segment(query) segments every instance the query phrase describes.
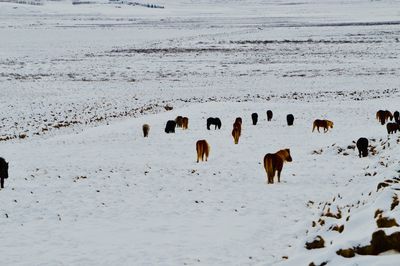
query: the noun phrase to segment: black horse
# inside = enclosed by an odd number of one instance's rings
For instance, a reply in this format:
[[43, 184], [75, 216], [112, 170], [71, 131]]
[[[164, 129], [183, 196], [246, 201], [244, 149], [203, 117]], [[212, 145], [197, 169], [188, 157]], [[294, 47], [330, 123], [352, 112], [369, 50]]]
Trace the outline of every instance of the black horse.
[[356, 145], [358, 149], [359, 153], [359, 158], [368, 156], [368, 139], [363, 137], [358, 139]]
[[288, 126], [292, 126], [294, 121], [294, 116], [292, 114], [288, 114], [287, 117], [286, 116]]
[[4, 159], [0, 157], [0, 181], [1, 188], [4, 188], [4, 179], [7, 179], [8, 177], [8, 167], [9, 167], [8, 163]]
[[165, 129], [165, 133], [175, 133], [176, 123], [174, 120], [170, 120], [168, 121], [167, 121]]
[[251, 117], [252, 119], [253, 125], [256, 125], [258, 121], [258, 114], [256, 113], [252, 113]]
[[218, 129], [216, 128], [220, 129], [222, 124], [220, 119], [216, 117], [217, 118], [213, 118], [211, 117], [207, 119], [207, 129], [210, 130], [210, 126], [213, 125], [215, 125], [215, 129]]
[[267, 113], [267, 120], [270, 121], [271, 121], [273, 116], [273, 112], [270, 110], [268, 110]]
[[395, 122], [399, 124], [400, 120], [399, 122], [399, 115], [400, 115], [399, 111], [395, 111], [393, 114], [393, 116], [395, 120]]

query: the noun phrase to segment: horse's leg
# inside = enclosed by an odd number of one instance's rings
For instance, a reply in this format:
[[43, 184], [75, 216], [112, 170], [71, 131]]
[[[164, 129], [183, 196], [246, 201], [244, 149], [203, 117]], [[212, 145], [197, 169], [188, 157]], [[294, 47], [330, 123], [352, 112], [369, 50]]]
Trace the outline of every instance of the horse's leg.
[[280, 180], [281, 170], [278, 170], [278, 181], [280, 184]]
[[4, 188], [4, 179], [5, 178], [1, 177], [1, 188]]

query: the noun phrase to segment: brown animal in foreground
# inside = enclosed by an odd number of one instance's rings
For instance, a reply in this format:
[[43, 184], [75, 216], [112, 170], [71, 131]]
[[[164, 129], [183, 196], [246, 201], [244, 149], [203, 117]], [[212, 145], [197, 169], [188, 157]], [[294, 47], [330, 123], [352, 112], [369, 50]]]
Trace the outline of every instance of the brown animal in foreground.
[[290, 153], [290, 149], [284, 149], [272, 154], [269, 153], [265, 155], [264, 160], [264, 167], [267, 174], [267, 179], [268, 184], [273, 184], [274, 182], [274, 178], [276, 170], [278, 173], [278, 182], [280, 182], [280, 176], [283, 166], [284, 162], [291, 162], [292, 160]]
[[376, 114], [377, 121], [378, 120], [381, 124], [382, 125], [383, 125], [390, 119], [391, 122], [393, 120], [393, 116], [391, 112], [387, 110], [379, 110]]
[[322, 127], [324, 128], [324, 133], [326, 133], [327, 132], [329, 128], [333, 128], [333, 122], [329, 120], [322, 120], [316, 119], [313, 123], [313, 127], [312, 131], [313, 133], [316, 127], [319, 133], [319, 128]]
[[148, 137], [149, 131], [150, 130], [150, 126], [148, 124], [144, 124], [142, 128], [143, 130], [144, 137]]
[[176, 127], [181, 128], [182, 128], [183, 121], [183, 117], [181, 116], [177, 116], [175, 120], [176, 124]]
[[206, 140], [200, 140], [196, 142], [197, 159], [197, 163], [200, 161], [198, 160], [204, 161], [204, 157], [206, 162], [207, 161], [209, 154], [210, 150], [210, 146], [207, 142]]
[[183, 117], [182, 122], [182, 129], [188, 129], [188, 125], [189, 121], [188, 117]]

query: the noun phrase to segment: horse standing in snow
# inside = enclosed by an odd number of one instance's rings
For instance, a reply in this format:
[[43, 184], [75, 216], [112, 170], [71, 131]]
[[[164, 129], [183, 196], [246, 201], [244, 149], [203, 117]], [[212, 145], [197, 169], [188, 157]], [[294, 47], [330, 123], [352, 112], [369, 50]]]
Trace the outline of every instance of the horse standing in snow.
[[286, 118], [287, 120], [287, 124], [288, 126], [292, 126], [294, 121], [294, 116], [292, 114], [288, 114]]
[[150, 128], [151, 127], [147, 124], [144, 124], [142, 127], [144, 137], [148, 137], [149, 132]]
[[168, 121], [167, 121], [165, 129], [165, 133], [175, 133], [176, 122], [174, 120], [170, 120]]
[[272, 154], [269, 153], [265, 155], [264, 160], [264, 167], [266, 171], [268, 180], [268, 184], [273, 184], [274, 182], [274, 178], [276, 170], [278, 173], [278, 182], [280, 182], [280, 176], [283, 166], [284, 162], [291, 162], [292, 158], [290, 154], [290, 149], [284, 149]]
[[367, 157], [368, 155], [368, 142], [369, 142], [367, 138], [366, 138], [363, 137], [358, 139], [356, 145], [358, 149], [359, 153], [359, 157]]
[[317, 129], [317, 131], [320, 132], [319, 129], [321, 127], [325, 128], [324, 129], [324, 133], [325, 133], [330, 129], [328, 128], [333, 128], [333, 122], [329, 120], [322, 120], [316, 119], [313, 123], [313, 127], [312, 131], [313, 133], [316, 127]]
[[253, 125], [256, 125], [258, 121], [258, 114], [256, 113], [252, 113], [252, 115], [251, 116]]
[[204, 158], [206, 162], [207, 161], [209, 154], [210, 150], [210, 146], [207, 142], [206, 140], [200, 140], [196, 142], [197, 159], [197, 163], [200, 161], [198, 160], [204, 161]]
[[393, 116], [391, 112], [387, 110], [379, 110], [376, 114], [376, 116], [377, 120], [382, 124], [380, 125], [384, 125], [389, 118], [391, 122], [393, 120]]
[[389, 134], [396, 133], [399, 129], [400, 131], [399, 125], [397, 123], [389, 122], [389, 124], [388, 122], [386, 126], [387, 130], [387, 133]]
[[4, 161], [6, 160], [0, 157], [0, 187], [3, 188], [4, 188], [4, 179], [7, 179], [8, 177], [8, 166], [9, 168], [8, 162]]
[[207, 120], [207, 130], [210, 130], [210, 126], [213, 125], [215, 125], [215, 129], [221, 129], [221, 125], [222, 125], [221, 121], [218, 117], [214, 118], [210, 117]]
[[270, 110], [268, 110], [267, 113], [267, 121], [271, 121], [273, 117], [273, 112]]

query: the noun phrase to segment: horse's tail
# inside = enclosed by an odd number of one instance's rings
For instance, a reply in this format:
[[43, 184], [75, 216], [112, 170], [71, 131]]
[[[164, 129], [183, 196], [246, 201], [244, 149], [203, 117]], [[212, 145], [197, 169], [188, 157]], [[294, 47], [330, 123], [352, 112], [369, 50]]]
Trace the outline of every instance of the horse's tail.
[[266, 155], [264, 159], [264, 167], [266, 171], [268, 177], [268, 181], [269, 183], [272, 178], [273, 180], [274, 175], [274, 169], [272, 159], [270, 156]]
[[312, 131], [313, 133], [316, 127], [316, 122], [314, 120], [313, 125]]
[[202, 160], [203, 148], [201, 144], [199, 140], [196, 144], [197, 156], [197, 162], [199, 162], [200, 157]]

